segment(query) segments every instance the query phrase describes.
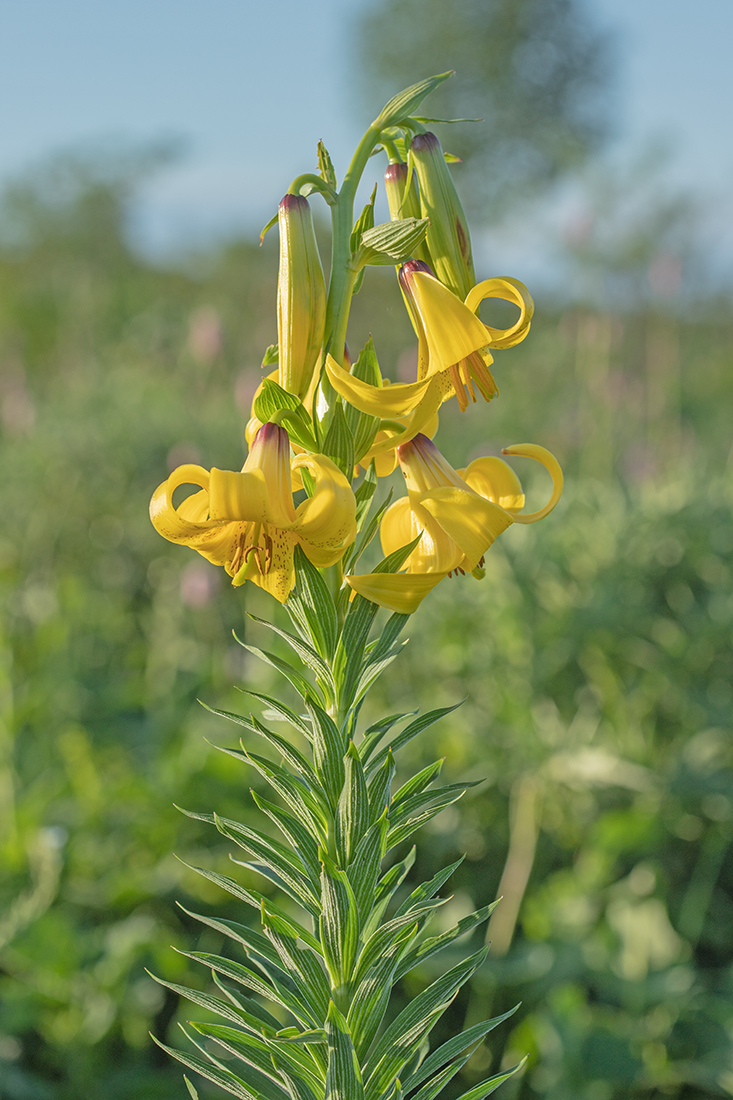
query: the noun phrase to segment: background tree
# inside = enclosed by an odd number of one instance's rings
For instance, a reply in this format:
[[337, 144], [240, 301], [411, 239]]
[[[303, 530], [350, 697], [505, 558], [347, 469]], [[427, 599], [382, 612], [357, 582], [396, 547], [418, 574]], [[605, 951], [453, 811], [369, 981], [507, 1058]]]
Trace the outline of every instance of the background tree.
[[579, 0], [461, 0], [447, 8], [443, 0], [378, 0], [366, 8], [356, 24], [354, 34], [356, 62], [361, 74], [359, 101], [374, 98], [375, 88], [398, 88], [429, 73], [455, 68], [458, 77], [442, 86], [435, 95], [430, 115], [448, 118], [482, 115], [483, 124], [459, 127], [444, 143], [466, 162], [461, 175], [461, 193], [473, 206], [480, 206], [485, 222], [496, 219], [507, 205], [576, 166], [599, 147], [610, 131], [612, 54], [610, 36], [594, 27]]

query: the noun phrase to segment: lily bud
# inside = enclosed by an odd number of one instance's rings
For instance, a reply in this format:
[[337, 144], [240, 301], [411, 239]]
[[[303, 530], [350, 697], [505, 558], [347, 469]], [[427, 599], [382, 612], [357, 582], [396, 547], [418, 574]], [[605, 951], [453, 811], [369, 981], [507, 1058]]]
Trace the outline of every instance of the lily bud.
[[430, 219], [426, 242], [432, 267], [439, 281], [463, 300], [476, 281], [468, 225], [438, 138], [431, 132], [414, 136], [410, 146], [420, 190], [421, 217]]
[[391, 220], [403, 219], [412, 217], [417, 219], [421, 217], [419, 196], [416, 181], [412, 181], [409, 192], [405, 198], [405, 192], [408, 175], [408, 166], [403, 162], [395, 162], [389, 164], [385, 171], [384, 180]]
[[326, 288], [309, 205], [306, 199], [300, 195], [287, 194], [280, 203], [278, 210], [280, 245], [277, 303], [279, 358], [279, 385], [302, 399], [309, 388], [320, 352], [324, 334], [326, 306]]

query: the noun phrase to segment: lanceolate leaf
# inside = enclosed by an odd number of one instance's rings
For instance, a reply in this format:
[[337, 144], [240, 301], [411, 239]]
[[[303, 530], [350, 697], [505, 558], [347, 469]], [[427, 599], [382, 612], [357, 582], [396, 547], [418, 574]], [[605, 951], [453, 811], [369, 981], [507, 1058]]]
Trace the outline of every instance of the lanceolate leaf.
[[286, 606], [287, 611], [296, 611], [296, 624], [301, 623], [305, 628], [307, 640], [312, 640], [323, 661], [330, 661], [334, 654], [338, 630], [338, 624], [335, 607], [331, 595], [321, 574], [305, 555], [300, 546], [296, 546], [294, 557], [296, 576], [296, 586], [291, 595]]
[[405, 1008], [385, 1031], [364, 1066], [365, 1090], [366, 1100], [378, 1097], [391, 1082], [395, 1076], [399, 1076], [403, 1067], [453, 999], [459, 988], [485, 959], [488, 948], [483, 948], [434, 982]]
[[526, 1065], [527, 1058], [525, 1057], [521, 1062], [509, 1070], [492, 1076], [461, 1095], [457, 1100], [482, 1100], [491, 1094], [503, 1083]]
[[320, 920], [321, 940], [328, 969], [335, 987], [344, 986], [350, 980], [359, 940], [359, 921], [356, 899], [346, 874], [334, 866], [324, 853], [324, 862], [321, 880], [322, 896], [322, 912]]
[[199, 1073], [204, 1077], [218, 1085], [231, 1095], [237, 1097], [241, 1100], [266, 1100], [247, 1088], [244, 1081], [229, 1071], [214, 1065], [194, 1055], [167, 1046], [152, 1036], [157, 1045], [178, 1061]]
[[329, 1055], [328, 1060], [328, 1073], [326, 1087], [326, 1100], [361, 1100], [363, 1093], [361, 1074], [347, 1023], [332, 1001], [326, 1023]]
[[445, 1067], [422, 1087], [411, 1100], [433, 1100], [442, 1090], [445, 1086], [462, 1068], [470, 1058], [470, 1053], [457, 1058]]
[[367, 728], [358, 747], [363, 760], [365, 764], [378, 743], [389, 731], [395, 725], [406, 718], [411, 717], [416, 712], [408, 712], [390, 715]]
[[325, 839], [327, 828], [326, 810], [321, 801], [324, 796], [279, 766], [252, 753], [244, 752], [247, 758], [255, 768], [268, 782], [309, 830], [311, 834]]
[[351, 741], [344, 761], [345, 769], [344, 784], [339, 798], [336, 815], [336, 842], [343, 867], [351, 862], [357, 847], [370, 825], [369, 806], [367, 788], [360, 757]]
[[404, 956], [397, 969], [397, 978], [401, 977], [407, 972], [450, 945], [457, 939], [471, 931], [489, 918], [499, 902], [498, 900], [480, 909], [465, 917], [450, 929], [440, 935], [423, 941], [409, 950]]
[[274, 840], [267, 840], [246, 826], [228, 819], [222, 819], [215, 815], [215, 822], [220, 832], [262, 861], [282, 880], [283, 887], [312, 913], [317, 916], [319, 911], [319, 903], [313, 887], [302, 865], [298, 867], [294, 861], [300, 858], [295, 854], [291, 857], [287, 849]]
[[[191, 1027], [203, 1037], [213, 1039], [225, 1050], [235, 1055], [239, 1061], [254, 1067], [260, 1076], [260, 1080], [256, 1082], [238, 1064], [237, 1068], [249, 1086], [271, 1100], [286, 1100], [286, 1094], [272, 1063], [269, 1043], [250, 1034], [220, 1025], [195, 1022], [191, 1021]], [[204, 1048], [203, 1053], [209, 1055]]]
[[416, 887], [398, 909], [395, 915], [409, 912], [413, 906], [419, 905], [422, 901], [434, 897], [444, 884], [461, 864], [465, 857], [462, 856], [456, 861], [437, 872], [432, 878]]
[[369, 765], [368, 771], [379, 766], [389, 750], [396, 752], [423, 731], [449, 713], [461, 706], [462, 702], [452, 706], [433, 710], [417, 718], [412, 722], [393, 739], [390, 745], [379, 751]]
[[376, 885], [379, 874], [381, 862], [386, 850], [386, 838], [388, 826], [386, 812], [378, 821], [371, 825], [358, 846], [351, 863], [347, 870], [347, 874], [352, 885], [361, 922], [365, 922], [374, 903]]
[[249, 1026], [254, 1034], [262, 1034], [263, 1030], [261, 1022], [255, 1017], [220, 999], [174, 983], [170, 983], [152, 974], [150, 976], [159, 984], [169, 989], [210, 1012], [239, 1026]]
[[307, 700], [306, 705], [312, 720], [313, 734], [314, 761], [318, 775], [330, 799], [332, 806], [336, 805], [344, 783], [344, 757], [346, 746], [341, 732], [324, 709], [312, 700]]
[[445, 808], [461, 798], [465, 791], [465, 786], [452, 784], [450, 788], [444, 788], [421, 810], [401, 824], [390, 830], [387, 840], [388, 847], [396, 846], [401, 843], [420, 827], [441, 812]]
[[396, 770], [392, 754], [388, 752], [379, 770], [372, 775], [368, 785], [369, 807], [372, 820], [376, 821], [380, 818], [389, 805], [391, 785]]
[[403, 928], [367, 971], [359, 983], [349, 1009], [348, 1023], [357, 1054], [360, 1058], [368, 1049], [377, 1033], [387, 1008], [394, 979], [394, 974], [402, 945], [413, 934], [410, 926]]
[[406, 821], [414, 818], [435, 803], [445, 804], [445, 798], [461, 797], [466, 790], [483, 782], [482, 780], [458, 783], [416, 792], [405, 798], [395, 806], [393, 801], [390, 805], [390, 825], [396, 827]]
[[393, 895], [409, 872], [415, 861], [416, 850], [414, 846], [402, 859], [391, 866], [379, 880], [375, 892], [374, 905], [364, 928], [364, 936], [373, 933], [382, 918]]
[[306, 738], [310, 740], [311, 732], [305, 720], [298, 715], [285, 705], [279, 700], [268, 695], [248, 689], [240, 689], [244, 693], [265, 703], [276, 713], [280, 715], [284, 720], [304, 734]]
[[419, 1086], [444, 1065], [471, 1045], [483, 1039], [489, 1032], [509, 1018], [517, 1011], [518, 1005], [504, 1014], [477, 1024], [455, 1036], [439, 1047], [426, 1058], [414, 1073], [404, 1079], [403, 1086], [406, 1094]]
[[392, 813], [396, 810], [409, 798], [424, 791], [433, 780], [437, 778], [441, 771], [445, 758], [440, 758], [420, 771], [404, 784], [395, 794], [392, 799], [391, 806]]
[[305, 869], [312, 881], [317, 882], [320, 876], [320, 865], [318, 857], [318, 844], [311, 834], [295, 816], [284, 809], [275, 805], [255, 792], [251, 791], [252, 798], [255, 803], [278, 827], [294, 851], [298, 852]]
[[321, 703], [325, 703], [319, 687], [313, 685], [295, 668], [288, 662], [269, 652], [247, 644], [243, 644], [243, 648], [281, 673], [291, 684], [303, 699], [310, 695], [315, 695]]
[[326, 662], [310, 644], [280, 628], [266, 620], [250, 614], [252, 620], [268, 628], [283, 638], [297, 654], [306, 666], [312, 670], [320, 683], [327, 686], [331, 692], [335, 694], [335, 687], [331, 670]]
[[281, 983], [262, 978], [249, 968], [221, 956], [205, 952], [179, 952], [187, 957], [216, 971], [266, 999], [280, 1005], [289, 1011], [306, 1027], [318, 1026], [318, 1021], [314, 1019], [301, 998], [285, 988]]
[[[309, 762], [287, 739], [271, 731], [253, 716], [246, 717], [238, 714], [209, 707], [204, 704], [205, 708], [212, 713], [229, 720], [260, 736], [275, 748], [287, 763], [304, 777], [307, 781], [311, 782], [315, 780], [315, 775]], [[244, 755], [243, 760], [249, 763], [249, 758], [243, 745]]]

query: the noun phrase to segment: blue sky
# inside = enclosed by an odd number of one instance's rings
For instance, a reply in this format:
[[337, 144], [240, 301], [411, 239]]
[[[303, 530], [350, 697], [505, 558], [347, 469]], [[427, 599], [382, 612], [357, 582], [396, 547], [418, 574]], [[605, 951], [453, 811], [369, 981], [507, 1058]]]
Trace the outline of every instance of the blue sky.
[[[348, 89], [349, 20], [366, 0], [318, 0], [310, 4], [286, 0], [268, 6], [249, 0], [131, 0], [118, 4], [90, 0], [4, 0], [0, 8], [0, 184], [52, 151], [109, 137], [140, 141], [169, 135], [184, 139], [187, 157], [150, 187], [140, 214], [139, 233], [153, 248], [205, 237], [213, 231], [259, 226], [295, 174], [313, 168], [315, 140], [323, 137], [338, 164], [347, 159], [361, 128]], [[618, 136], [615, 154], [631, 156], [650, 137], [665, 137], [671, 152], [667, 173], [671, 182], [703, 196], [733, 262], [733, 143], [730, 139], [733, 77], [729, 46], [733, 40], [732, 0], [700, 0], [693, 6], [680, 0], [585, 0], [593, 18], [616, 34], [618, 65]], [[365, 105], [365, 125], [378, 104]]]

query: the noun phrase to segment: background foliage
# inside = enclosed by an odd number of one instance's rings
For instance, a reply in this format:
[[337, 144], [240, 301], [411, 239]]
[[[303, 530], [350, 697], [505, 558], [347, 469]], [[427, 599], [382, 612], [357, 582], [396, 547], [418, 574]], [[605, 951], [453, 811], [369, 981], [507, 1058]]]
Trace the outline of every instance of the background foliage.
[[[504, 893], [488, 933], [494, 944], [488, 963], [454, 1007], [454, 1023], [524, 1005], [467, 1066], [462, 1087], [529, 1050], [531, 1065], [501, 1095], [536, 1100], [733, 1096], [730, 843], [733, 826], [731, 771], [733, 494], [730, 483], [731, 315], [711, 298], [687, 315], [657, 240], [635, 250], [575, 249], [579, 274], [635, 289], [611, 312], [581, 304], [540, 312], [527, 343], [496, 360], [501, 398], [480, 415], [443, 414], [440, 446], [454, 464], [529, 438], [557, 452], [568, 475], [565, 501], [545, 525], [509, 531], [489, 553], [486, 580], [446, 580], [413, 618], [407, 650], [373, 694], [372, 711], [466, 703], [433, 729], [416, 752], [445, 755], [447, 780], [487, 778], [429, 827], [419, 841], [417, 877], [465, 851], [444, 923]], [[233, 594], [208, 562], [160, 541], [146, 519], [147, 500], [166, 470], [186, 460], [236, 469], [262, 351], [275, 337], [275, 245], [237, 241], [172, 270], [143, 261], [127, 245], [126, 218], [135, 183], [152, 162], [146, 157], [93, 163], [66, 159], [7, 195], [0, 226], [0, 806], [0, 1096], [5, 1100], [126, 1100], [183, 1095], [180, 1074], [148, 1040], [149, 1028], [164, 1040], [187, 1011], [144, 974], [145, 965], [175, 983], [188, 969], [168, 945], [216, 951], [220, 945], [175, 905], [235, 916], [234, 905], [173, 857], [227, 872], [229, 843], [174, 811], [171, 803], [236, 817], [249, 813], [251, 774], [204, 742], [232, 743], [232, 733], [195, 701], [237, 710], [236, 685], [281, 690], [230, 636], [257, 637], [244, 612], [264, 613], [259, 591]], [[354, 304], [353, 348], [373, 329], [383, 370], [407, 373], [414, 348], [391, 273], [374, 272]]]

